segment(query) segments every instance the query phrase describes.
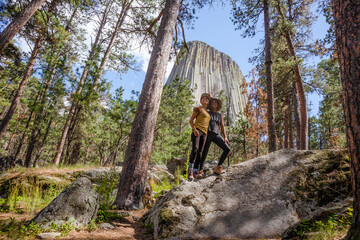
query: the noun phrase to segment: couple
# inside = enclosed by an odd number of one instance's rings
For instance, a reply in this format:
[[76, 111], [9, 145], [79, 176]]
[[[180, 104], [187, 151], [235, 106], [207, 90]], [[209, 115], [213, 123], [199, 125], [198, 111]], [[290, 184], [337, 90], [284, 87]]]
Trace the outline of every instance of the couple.
[[[188, 179], [191, 180], [194, 178], [200, 178], [204, 177], [203, 167], [211, 142], [214, 142], [218, 146], [223, 149], [223, 152], [219, 159], [218, 165], [213, 170], [215, 174], [223, 174], [222, 165], [230, 151], [229, 142], [226, 136], [223, 117], [218, 111], [221, 109], [221, 102], [219, 99], [211, 98], [209, 93], [202, 93], [200, 100], [201, 106], [195, 108], [190, 119], [190, 124], [193, 130], [191, 135], [192, 145], [192, 150], [189, 158]], [[220, 133], [220, 129], [224, 137], [224, 139]], [[207, 111], [208, 108], [211, 111]], [[195, 118], [195, 124], [193, 123]]]

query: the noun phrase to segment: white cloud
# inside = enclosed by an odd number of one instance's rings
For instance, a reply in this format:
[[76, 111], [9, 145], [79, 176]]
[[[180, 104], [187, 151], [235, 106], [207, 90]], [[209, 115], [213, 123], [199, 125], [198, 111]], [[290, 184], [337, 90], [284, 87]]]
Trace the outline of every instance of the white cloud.
[[[142, 49], [138, 48], [138, 49], [131, 51], [130, 53], [134, 55], [137, 60], [141, 65], [141, 70], [146, 73], [148, 67], [151, 54], [152, 53], [149, 53], [148, 49]], [[168, 75], [169, 76], [175, 61], [176, 60], [171, 60], [168, 64], [167, 66], [165, 78], [167, 79]]]
[[149, 64], [150, 56], [151, 55], [147, 49], [141, 49], [139, 48], [130, 52], [132, 54], [136, 57], [137, 61], [141, 63], [141, 70], [146, 73], [147, 69]]

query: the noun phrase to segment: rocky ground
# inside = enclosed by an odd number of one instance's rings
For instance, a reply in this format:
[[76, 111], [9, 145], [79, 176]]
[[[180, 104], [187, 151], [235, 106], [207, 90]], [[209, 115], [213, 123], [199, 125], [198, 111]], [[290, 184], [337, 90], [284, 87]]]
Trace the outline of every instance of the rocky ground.
[[[61, 239], [201, 239], [250, 239], [254, 237], [258, 239], [315, 239], [338, 240], [343, 238], [349, 219], [349, 207], [351, 207], [349, 169], [346, 155], [340, 151], [278, 151], [278, 152], [229, 167], [223, 175], [219, 176], [211, 173], [204, 179], [181, 183], [178, 175], [174, 174], [169, 166], [151, 166], [148, 173], [148, 183], [146, 189], [150, 189], [144, 196], [149, 206], [143, 210], [133, 211], [110, 210], [116, 191], [121, 168], [65, 169], [17, 169], [3, 173], [0, 177], [0, 239], [23, 239], [28, 235], [26, 239], [50, 239], [49, 233], [38, 234], [50, 231], [39, 229], [45, 226], [56, 229], [52, 236]], [[42, 220], [38, 221], [39, 225], [28, 227], [28, 222], [37, 218], [42, 215]], [[38, 190], [42, 193], [29, 201], [30, 196], [27, 192], [36, 193]], [[69, 227], [64, 222], [80, 223], [76, 229]], [[170, 191], [158, 187], [164, 185], [174, 188]], [[100, 206], [92, 203], [92, 199], [99, 199]], [[103, 201], [106, 196], [110, 196], [107, 206]], [[93, 219], [94, 212], [98, 212], [96, 223]], [[40, 204], [35, 202], [39, 197], [44, 201]], [[329, 229], [331, 236], [325, 236]], [[323, 225], [319, 226], [318, 221], [322, 221]], [[315, 235], [324, 237], [310, 238]], [[51, 198], [45, 198], [49, 193]]]

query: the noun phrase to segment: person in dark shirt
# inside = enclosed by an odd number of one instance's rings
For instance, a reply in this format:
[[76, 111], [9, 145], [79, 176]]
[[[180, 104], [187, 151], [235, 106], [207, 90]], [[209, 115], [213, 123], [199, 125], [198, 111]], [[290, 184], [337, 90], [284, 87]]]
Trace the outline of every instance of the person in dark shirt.
[[[211, 119], [209, 125], [207, 137], [206, 141], [199, 164], [199, 173], [197, 178], [201, 178], [205, 176], [202, 170], [204, 162], [207, 156], [210, 145], [213, 142], [223, 150], [223, 152], [219, 159], [218, 164], [213, 170], [215, 174], [220, 174], [224, 173], [223, 168], [222, 170], [222, 165], [229, 153], [230, 152], [229, 141], [227, 138], [222, 114], [218, 112], [221, 108], [222, 104], [220, 99], [211, 98], [209, 105], [210, 110], [209, 112]], [[222, 132], [223, 138], [221, 135]]]

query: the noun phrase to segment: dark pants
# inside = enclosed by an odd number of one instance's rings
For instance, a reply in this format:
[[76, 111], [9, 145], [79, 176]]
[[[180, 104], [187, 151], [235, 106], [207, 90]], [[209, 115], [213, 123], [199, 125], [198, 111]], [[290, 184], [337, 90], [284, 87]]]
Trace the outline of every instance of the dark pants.
[[223, 150], [223, 152], [219, 159], [218, 165], [222, 165], [230, 151], [228, 144], [227, 144], [222, 136], [216, 133], [209, 131], [208, 130], [208, 134], [204, 149], [202, 154], [201, 159], [199, 164], [200, 166], [199, 170], [202, 170], [204, 162], [207, 156], [210, 146], [211, 142], [213, 142], [219, 147]]
[[201, 155], [203, 151], [207, 137], [207, 135], [201, 131], [199, 130], [198, 129], [199, 134], [200, 135], [196, 137], [193, 132], [191, 135], [192, 145], [192, 150], [190, 154], [189, 161], [189, 163], [193, 163], [195, 162], [194, 168], [197, 168], [196, 163], [200, 161]]

